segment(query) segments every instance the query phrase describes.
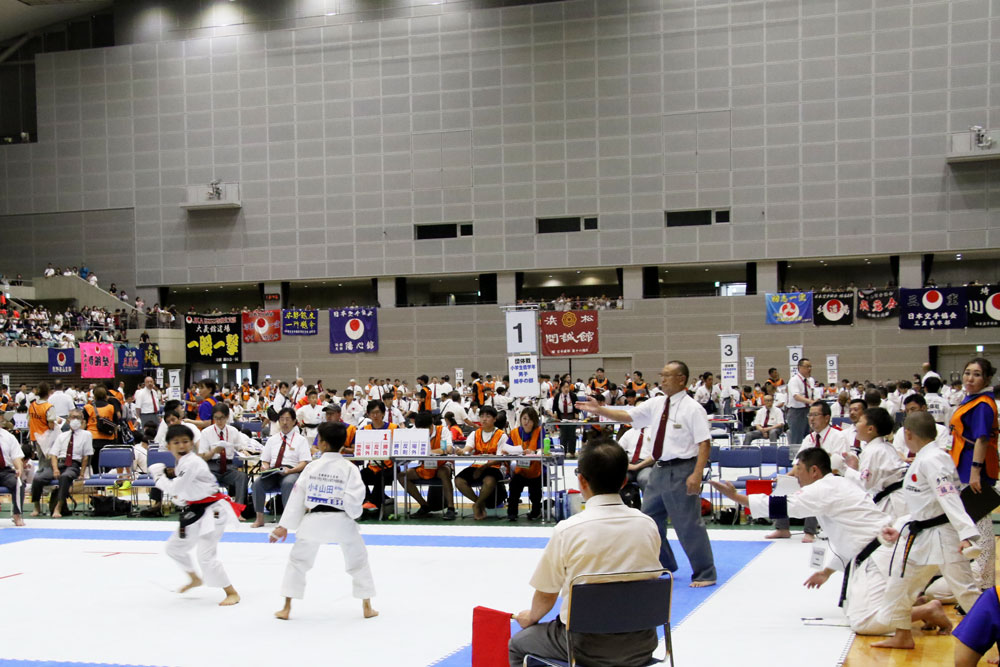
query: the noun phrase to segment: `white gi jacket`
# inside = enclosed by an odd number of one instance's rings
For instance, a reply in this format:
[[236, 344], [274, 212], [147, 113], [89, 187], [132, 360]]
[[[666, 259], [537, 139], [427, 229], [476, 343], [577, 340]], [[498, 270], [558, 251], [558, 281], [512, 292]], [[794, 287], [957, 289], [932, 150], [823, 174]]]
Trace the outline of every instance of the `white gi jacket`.
[[342, 510], [350, 519], [356, 519], [361, 516], [365, 495], [365, 489], [358, 467], [337, 452], [325, 452], [321, 457], [308, 464], [297, 479], [279, 525], [290, 530], [298, 528], [307, 510], [323, 505]]
[[[166, 465], [160, 463], [149, 466], [150, 473], [155, 479], [156, 487], [171, 497], [172, 501], [179, 506], [203, 499], [219, 492], [220, 487], [205, 461], [192, 449], [189, 453], [180, 458], [174, 467], [175, 477], [170, 480], [165, 474]], [[203, 516], [191, 527], [193, 535], [197, 536], [212, 531], [216, 525], [233, 526], [238, 525], [238, 519], [229, 502], [225, 500], [220, 500], [211, 504]]]
[[[850, 562], [873, 540], [877, 538], [884, 526], [889, 525], [891, 518], [876, 508], [871, 499], [856, 483], [831, 473], [786, 497], [755, 494], [749, 496], [749, 507], [754, 518], [803, 518], [815, 516], [829, 539], [830, 550], [824, 567], [843, 572], [846, 564]], [[782, 505], [786, 505], [788, 511], [782, 512]], [[784, 512], [788, 517], [780, 516]]]
[[[907, 468], [906, 462], [901, 459], [893, 446], [879, 436], [863, 446], [859, 459], [859, 470], [848, 468], [844, 471], [845, 476], [860, 485], [872, 498], [889, 485], [902, 480]], [[895, 519], [908, 513], [901, 489], [883, 498], [877, 503], [877, 507]]]
[[[979, 531], [966, 512], [959, 496], [959, 478], [951, 457], [932, 442], [918, 452], [906, 474], [903, 495], [909, 514], [898, 520], [897, 526], [911, 520], [928, 520], [945, 513], [949, 523], [926, 529], [917, 536], [909, 552], [908, 562], [917, 565], [939, 564], [968, 560], [959, 551], [959, 544], [961, 540], [978, 538]], [[901, 555], [908, 532], [903, 529], [896, 558]]]

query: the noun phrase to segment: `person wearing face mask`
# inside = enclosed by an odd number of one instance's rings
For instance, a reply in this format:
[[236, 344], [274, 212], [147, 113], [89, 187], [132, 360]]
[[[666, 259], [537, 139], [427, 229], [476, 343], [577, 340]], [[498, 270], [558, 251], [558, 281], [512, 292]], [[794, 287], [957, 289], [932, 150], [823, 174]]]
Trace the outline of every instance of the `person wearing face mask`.
[[94, 454], [92, 435], [83, 426], [83, 413], [75, 408], [69, 415], [70, 430], [59, 434], [49, 452], [49, 457], [52, 467], [36, 475], [32, 483], [32, 496], [33, 510], [31, 516], [39, 516], [39, 504], [43, 488], [55, 479], [55, 471], [58, 470], [58, 479], [59, 483], [57, 500], [52, 513], [53, 518], [61, 518], [63, 510], [69, 512], [65, 505], [74, 481], [80, 476], [82, 470]]

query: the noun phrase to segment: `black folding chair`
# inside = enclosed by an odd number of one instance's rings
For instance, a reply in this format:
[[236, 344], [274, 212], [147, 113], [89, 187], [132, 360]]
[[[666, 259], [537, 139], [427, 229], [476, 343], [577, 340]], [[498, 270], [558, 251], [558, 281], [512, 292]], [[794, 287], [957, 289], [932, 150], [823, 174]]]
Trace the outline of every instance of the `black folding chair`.
[[646, 665], [661, 665], [668, 659], [674, 667], [670, 623], [670, 615], [673, 577], [667, 569], [656, 570], [601, 574], [581, 574], [572, 579], [568, 600], [569, 618], [566, 628], [567, 661], [527, 655], [523, 662], [524, 667], [578, 667], [574, 654], [573, 633], [606, 634], [632, 632], [663, 627], [666, 655], [661, 659], [653, 658]]

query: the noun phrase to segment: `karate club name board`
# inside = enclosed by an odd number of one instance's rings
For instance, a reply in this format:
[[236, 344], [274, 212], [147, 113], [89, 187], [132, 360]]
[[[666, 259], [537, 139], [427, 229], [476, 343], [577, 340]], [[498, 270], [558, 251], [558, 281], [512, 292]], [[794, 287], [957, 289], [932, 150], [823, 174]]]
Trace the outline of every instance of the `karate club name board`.
[[187, 315], [185, 321], [186, 359], [187, 363], [206, 363], [213, 364], [237, 362], [242, 361], [241, 330], [241, 314], [215, 316]]
[[594, 354], [599, 352], [598, 325], [597, 311], [565, 311], [563, 312], [548, 312], [540, 315], [540, 323], [543, 356], [572, 356]]

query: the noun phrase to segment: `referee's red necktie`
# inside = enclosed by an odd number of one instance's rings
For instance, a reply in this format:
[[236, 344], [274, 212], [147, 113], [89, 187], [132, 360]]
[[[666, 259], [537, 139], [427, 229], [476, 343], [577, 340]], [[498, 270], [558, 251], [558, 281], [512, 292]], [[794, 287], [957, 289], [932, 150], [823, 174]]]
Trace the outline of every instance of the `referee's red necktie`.
[[[219, 471], [220, 475], [225, 475], [227, 468], [227, 455], [224, 447], [223, 451], [220, 456]], [[226, 429], [221, 430], [223, 431], [218, 431], [219, 438], [222, 442], [226, 442]]]
[[637, 464], [639, 461], [641, 453], [641, 450], [643, 443], [644, 434], [640, 431], [640, 433], [632, 459], [630, 464]]
[[765, 414], [765, 418], [762, 426], [766, 427], [768, 426], [769, 418], [769, 414], [770, 410], [767, 408], [765, 408], [766, 412]]
[[71, 432], [71, 437], [70, 437], [64, 464], [68, 468], [72, 466], [73, 460], [72, 456], [75, 433]]
[[281, 466], [286, 446], [286, 435], [282, 434], [282, 443], [279, 449], [274, 465], [276, 468]]
[[671, 397], [667, 395], [665, 402], [664, 408], [660, 419], [659, 426], [656, 437], [654, 439], [652, 455], [653, 459], [658, 461], [662, 453], [663, 443], [668, 421], [669, 410]]

